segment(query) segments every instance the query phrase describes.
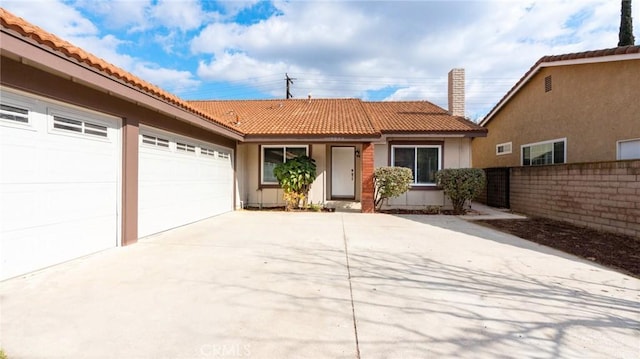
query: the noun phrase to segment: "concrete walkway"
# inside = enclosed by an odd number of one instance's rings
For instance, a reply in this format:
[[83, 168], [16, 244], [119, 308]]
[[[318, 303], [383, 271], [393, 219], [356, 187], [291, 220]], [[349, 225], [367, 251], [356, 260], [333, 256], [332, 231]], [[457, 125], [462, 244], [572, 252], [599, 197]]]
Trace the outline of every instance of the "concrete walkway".
[[406, 216], [322, 213], [234, 212], [151, 237], [133, 246], [109, 250], [29, 275], [0, 283], [0, 344], [10, 358], [419, 358], [432, 357], [469, 358], [523, 357], [538, 358], [636, 358], [640, 349], [640, 280], [452, 216]]

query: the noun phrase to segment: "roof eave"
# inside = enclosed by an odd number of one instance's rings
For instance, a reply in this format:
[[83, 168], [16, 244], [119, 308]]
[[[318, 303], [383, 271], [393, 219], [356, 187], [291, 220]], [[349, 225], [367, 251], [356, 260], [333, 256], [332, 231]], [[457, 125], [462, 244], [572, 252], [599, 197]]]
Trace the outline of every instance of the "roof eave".
[[249, 134], [245, 135], [243, 142], [248, 143], [289, 142], [287, 143], [314, 142], [370, 142], [379, 140], [381, 136], [380, 132], [372, 134]]
[[488, 131], [485, 129], [478, 129], [480, 130], [458, 131], [402, 131], [398, 130], [388, 131], [382, 131], [383, 135], [387, 137], [397, 135], [397, 136], [412, 137], [446, 137], [459, 138], [482, 137], [486, 137]]
[[0, 43], [2, 43], [2, 51], [19, 58], [24, 64], [34, 67], [39, 68], [75, 82], [84, 84], [104, 92], [111, 96], [115, 96], [162, 113], [169, 116], [236, 140], [240, 140], [244, 137], [241, 132], [225, 127], [177, 105], [146, 92], [132, 85], [88, 65], [80, 62], [18, 33], [11, 29], [3, 26], [0, 29]]

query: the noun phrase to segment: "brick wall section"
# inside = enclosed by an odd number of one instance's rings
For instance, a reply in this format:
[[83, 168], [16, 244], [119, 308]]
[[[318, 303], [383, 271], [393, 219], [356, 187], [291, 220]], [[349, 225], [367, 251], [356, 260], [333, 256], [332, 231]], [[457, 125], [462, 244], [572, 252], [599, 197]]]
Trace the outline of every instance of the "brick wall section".
[[374, 213], [374, 183], [373, 179], [374, 165], [374, 146], [370, 143], [363, 143], [361, 153], [361, 162], [362, 160], [361, 169], [362, 175], [361, 198], [361, 213]]
[[450, 115], [465, 117], [465, 69], [457, 68], [451, 70], [448, 74], [448, 102]]
[[623, 161], [512, 168], [510, 180], [511, 192], [511, 209], [516, 212], [570, 222], [574, 224], [601, 230], [628, 235], [640, 239], [640, 159], [630, 161]]

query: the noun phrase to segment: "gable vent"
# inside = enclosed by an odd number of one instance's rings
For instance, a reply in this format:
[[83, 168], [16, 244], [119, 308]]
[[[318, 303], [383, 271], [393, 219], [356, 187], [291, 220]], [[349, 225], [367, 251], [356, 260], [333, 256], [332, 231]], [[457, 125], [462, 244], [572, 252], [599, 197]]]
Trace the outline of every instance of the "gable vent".
[[29, 122], [28, 118], [29, 110], [8, 105], [1, 104], [0, 107], [0, 119], [8, 120], [16, 122], [25, 123]]
[[545, 82], [545, 92], [550, 92], [552, 89], [552, 79], [551, 75], [547, 76], [545, 78], [544, 84]]
[[91, 135], [103, 137], [108, 137], [107, 126], [99, 125], [79, 120], [71, 119], [58, 116], [54, 116], [53, 127], [57, 129], [74, 132]]

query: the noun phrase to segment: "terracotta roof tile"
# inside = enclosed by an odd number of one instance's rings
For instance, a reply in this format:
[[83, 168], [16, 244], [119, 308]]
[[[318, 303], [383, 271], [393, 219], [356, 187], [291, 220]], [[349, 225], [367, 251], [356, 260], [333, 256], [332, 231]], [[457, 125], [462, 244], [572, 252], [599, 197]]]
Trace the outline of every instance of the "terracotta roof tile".
[[513, 86], [498, 102], [481, 122], [484, 126], [497, 111], [529, 78], [532, 74], [538, 70], [539, 66], [545, 63], [551, 63], [561, 61], [584, 59], [594, 58], [618, 55], [636, 54], [640, 54], [640, 46], [624, 46], [620, 47], [565, 54], [557, 55], [550, 55], [544, 56], [537, 61]]
[[458, 116], [452, 116], [444, 109], [434, 104], [427, 101], [405, 101], [403, 102], [364, 102], [364, 105], [377, 128], [383, 133], [409, 133], [476, 132], [487, 132], [485, 129], [470, 121]]
[[269, 135], [352, 136], [379, 136], [379, 131], [375, 129], [362, 105], [362, 101], [355, 99], [314, 99], [308, 100], [290, 99], [288, 100], [258, 100], [190, 101], [191, 105], [216, 117], [221, 118], [232, 124], [239, 122], [236, 126], [241, 131], [250, 135]]
[[21, 18], [14, 15], [0, 7], [0, 23], [2, 27], [9, 29], [24, 37], [32, 40], [41, 45], [49, 48], [66, 56], [74, 59], [78, 62], [89, 66], [97, 70], [105, 73], [123, 82], [133, 86], [147, 93], [164, 101], [182, 108], [199, 116], [235, 131], [237, 130], [213, 117], [194, 108], [185, 101], [170, 93], [137, 77], [126, 71], [109, 63], [34, 25]]

